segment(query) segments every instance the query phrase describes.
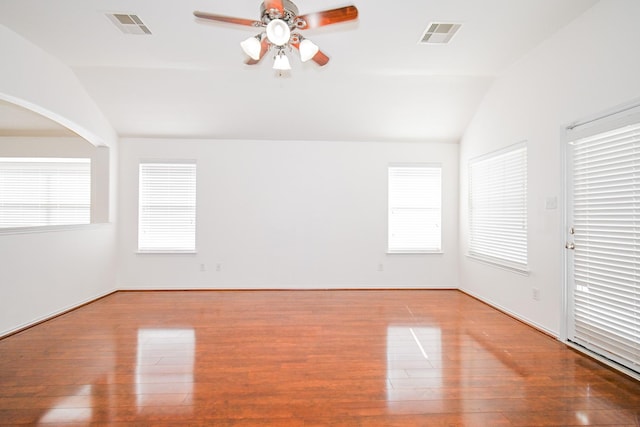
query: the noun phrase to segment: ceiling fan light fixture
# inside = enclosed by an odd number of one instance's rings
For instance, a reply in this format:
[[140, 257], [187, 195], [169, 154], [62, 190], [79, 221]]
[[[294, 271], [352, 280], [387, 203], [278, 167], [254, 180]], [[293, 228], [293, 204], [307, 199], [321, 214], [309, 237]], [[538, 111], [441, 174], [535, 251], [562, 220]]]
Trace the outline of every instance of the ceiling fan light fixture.
[[301, 41], [299, 47], [300, 57], [302, 62], [305, 62], [311, 59], [316, 55], [320, 48], [311, 41], [307, 39]]
[[198, 11], [193, 12], [194, 16], [199, 19], [260, 29], [260, 34], [245, 40], [240, 43], [243, 50], [249, 58], [245, 60], [245, 64], [250, 65], [259, 64], [269, 51], [276, 53], [273, 66], [278, 70], [290, 70], [289, 60], [285, 54], [285, 50], [298, 50], [298, 55], [302, 62], [311, 61], [322, 67], [328, 64], [330, 58], [313, 43], [296, 32], [356, 20], [358, 16], [358, 9], [353, 5], [324, 10], [308, 14], [300, 15], [298, 9], [293, 0], [262, 0], [260, 7], [260, 16], [259, 20], [248, 19]]
[[282, 46], [288, 43], [290, 39], [290, 29], [286, 22], [280, 19], [275, 19], [270, 21], [266, 28], [266, 32], [268, 40], [273, 44], [277, 46]]
[[280, 51], [276, 56], [274, 62], [273, 69], [282, 71], [291, 70], [290, 61], [289, 63], [288, 57], [283, 53], [285, 52]]
[[260, 60], [261, 47], [260, 36], [253, 36], [248, 38], [242, 42], [240, 44], [244, 52], [250, 57], [255, 60]]

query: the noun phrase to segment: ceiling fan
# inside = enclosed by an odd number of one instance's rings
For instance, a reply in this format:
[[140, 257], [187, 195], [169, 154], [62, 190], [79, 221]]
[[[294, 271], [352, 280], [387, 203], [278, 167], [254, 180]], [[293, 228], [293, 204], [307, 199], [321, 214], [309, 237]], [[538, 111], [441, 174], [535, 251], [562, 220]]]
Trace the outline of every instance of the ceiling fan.
[[263, 28], [260, 34], [250, 37], [241, 43], [241, 47], [250, 58], [245, 62], [249, 65], [257, 64], [272, 47], [275, 51], [273, 68], [281, 71], [291, 69], [285, 50], [294, 48], [299, 51], [300, 57], [303, 62], [310, 60], [321, 66], [327, 65], [329, 58], [315, 44], [301, 35], [296, 31], [316, 28], [328, 25], [354, 20], [358, 17], [358, 9], [353, 5], [319, 12], [300, 15], [295, 4], [289, 0], [264, 0], [260, 7], [261, 16], [260, 20], [253, 20], [195, 11], [194, 14], [197, 18], [239, 25]]

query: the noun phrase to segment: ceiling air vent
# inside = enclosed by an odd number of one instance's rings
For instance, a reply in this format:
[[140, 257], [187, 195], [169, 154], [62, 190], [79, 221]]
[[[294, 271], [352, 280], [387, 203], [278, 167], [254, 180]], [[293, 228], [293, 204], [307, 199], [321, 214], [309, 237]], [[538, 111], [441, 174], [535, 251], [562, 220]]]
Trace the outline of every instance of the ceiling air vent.
[[443, 23], [435, 22], [428, 25], [419, 42], [419, 44], [448, 44], [450, 41], [462, 25], [454, 23]]
[[127, 34], [144, 35], [144, 34], [148, 35], [152, 34], [148, 27], [144, 24], [138, 16], [134, 14], [118, 13], [108, 13], [107, 16], [123, 33]]

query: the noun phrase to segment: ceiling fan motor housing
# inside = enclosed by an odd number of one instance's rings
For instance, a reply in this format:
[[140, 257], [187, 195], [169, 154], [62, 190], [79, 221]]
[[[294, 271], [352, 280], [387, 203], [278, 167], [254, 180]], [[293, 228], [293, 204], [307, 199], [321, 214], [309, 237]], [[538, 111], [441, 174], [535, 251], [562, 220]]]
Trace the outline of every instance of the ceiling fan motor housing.
[[274, 9], [268, 10], [267, 11], [264, 1], [260, 6], [261, 15], [263, 23], [266, 25], [273, 19], [281, 19], [287, 23], [290, 27], [294, 25], [295, 18], [298, 16], [299, 12], [297, 7], [294, 3], [289, 0], [282, 0], [283, 8], [283, 13]]

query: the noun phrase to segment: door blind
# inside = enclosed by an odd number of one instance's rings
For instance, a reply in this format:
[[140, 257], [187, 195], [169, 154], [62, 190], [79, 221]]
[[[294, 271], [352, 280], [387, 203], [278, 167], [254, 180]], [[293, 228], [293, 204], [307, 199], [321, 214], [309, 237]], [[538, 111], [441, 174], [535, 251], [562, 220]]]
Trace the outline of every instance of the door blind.
[[573, 173], [572, 215], [575, 242], [573, 276], [573, 340], [636, 371], [640, 371], [640, 123], [569, 142], [572, 149]]
[[140, 251], [167, 251], [172, 252], [189, 251], [195, 251], [196, 203], [196, 163], [141, 163], [139, 173], [139, 223], [138, 246]]
[[0, 158], [0, 228], [80, 224], [90, 224], [91, 206], [91, 161], [87, 158]]
[[525, 143], [520, 143], [505, 150], [473, 160], [469, 164], [469, 255], [478, 258], [510, 267], [525, 269], [528, 261], [527, 248], [527, 148]]
[[389, 252], [441, 252], [441, 167], [424, 165], [398, 165], [389, 167], [388, 171], [389, 185], [389, 209], [388, 248]]

